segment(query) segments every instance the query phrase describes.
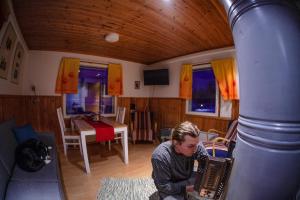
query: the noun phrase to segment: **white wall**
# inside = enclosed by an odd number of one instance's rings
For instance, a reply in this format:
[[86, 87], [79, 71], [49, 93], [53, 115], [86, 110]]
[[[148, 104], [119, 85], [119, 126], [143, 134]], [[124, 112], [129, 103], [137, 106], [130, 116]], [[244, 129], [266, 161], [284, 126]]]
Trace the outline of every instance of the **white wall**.
[[[22, 93], [22, 89], [23, 85], [22, 85], [24, 69], [28, 68], [27, 67], [28, 57], [28, 48], [25, 42], [15, 17], [10, 0], [8, 4], [9, 5], [10, 13], [7, 23], [6, 21], [1, 28], [0, 33], [0, 42], [1, 42], [4, 35], [7, 27], [9, 23], [11, 23], [17, 35], [17, 38], [15, 44], [13, 48], [13, 52], [11, 58], [11, 59], [8, 63], [8, 68], [9, 66], [7, 79], [4, 79], [0, 78], [0, 94], [4, 94], [21, 95]], [[12, 65], [14, 57], [14, 52], [18, 41], [20, 42], [24, 49], [24, 57], [22, 62], [21, 69], [19, 76], [20, 76], [19, 84], [15, 84], [11, 82]]]
[[145, 86], [145, 88], [149, 88], [150, 93], [149, 94], [150, 97], [175, 97], [173, 98], [179, 97], [179, 85], [180, 71], [183, 64], [197, 64], [208, 63], [213, 60], [231, 57], [235, 57], [235, 49], [232, 47], [228, 48], [225, 48], [206, 51], [179, 57], [171, 59], [150, 65], [145, 67], [145, 69], [152, 69], [167, 68], [169, 69], [170, 83], [168, 86]]
[[[217, 49], [184, 56], [176, 58], [153, 64], [149, 66], [137, 63], [116, 59], [72, 53], [47, 51], [29, 51], [28, 68], [27, 66], [24, 73], [23, 88], [23, 94], [32, 96], [31, 85], [36, 85], [37, 95], [60, 95], [55, 93], [55, 84], [60, 62], [62, 57], [68, 57], [79, 58], [82, 60], [103, 63], [120, 63], [123, 67], [123, 77], [124, 93], [123, 97], [170, 97], [177, 98], [179, 95], [179, 77], [182, 64], [188, 63], [193, 64], [198, 64], [210, 62], [211, 60], [231, 57], [235, 57], [235, 48], [225, 48], [221, 49]], [[153, 69], [155, 68], [169, 68], [170, 82], [169, 86], [143, 86], [143, 69]], [[140, 89], [134, 89], [134, 81], [140, 81]]]
[[55, 93], [55, 89], [56, 79], [58, 72], [61, 59], [64, 57], [80, 58], [81, 60], [94, 62], [99, 63], [118, 63], [122, 64], [123, 68], [123, 73], [124, 97], [144, 97], [148, 96], [150, 88], [144, 87], [141, 82], [141, 88], [137, 90], [134, 87], [134, 81], [141, 81], [143, 69], [146, 66], [142, 64], [116, 59], [80, 54], [62, 52], [44, 51], [29, 51], [29, 57], [28, 66], [25, 71], [23, 84], [24, 86], [23, 90], [23, 94], [28, 95], [32, 95], [31, 85], [36, 85], [36, 90], [38, 95], [60, 95]]

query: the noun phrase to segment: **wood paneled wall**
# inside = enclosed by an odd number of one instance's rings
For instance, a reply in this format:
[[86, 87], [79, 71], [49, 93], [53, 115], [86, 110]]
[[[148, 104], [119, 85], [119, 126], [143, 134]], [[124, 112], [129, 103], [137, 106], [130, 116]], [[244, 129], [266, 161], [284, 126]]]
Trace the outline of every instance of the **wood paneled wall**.
[[23, 125], [28, 123], [32, 124], [33, 128], [38, 131], [51, 132], [55, 132], [57, 142], [61, 144], [61, 137], [58, 120], [56, 112], [56, 108], [62, 106], [62, 100], [60, 96], [32, 96], [10, 95], [0, 95], [0, 122], [13, 118], [16, 120], [17, 125]]
[[[56, 112], [56, 108], [62, 106], [62, 98], [59, 96], [40, 96], [36, 97], [34, 96], [4, 95], [0, 95], [0, 122], [13, 118], [15, 118], [17, 125], [22, 125], [30, 122], [36, 131], [54, 132], [58, 143], [61, 143], [61, 136]], [[173, 127], [183, 121], [188, 120], [196, 124], [201, 130], [206, 131], [212, 128], [226, 132], [230, 119], [226, 119], [214, 117], [208, 117], [192, 115], [185, 115], [185, 100], [177, 98], [143, 98], [121, 97], [118, 100], [118, 106], [125, 106], [127, 110], [124, 123], [129, 124], [130, 120], [130, 104], [135, 104], [137, 110], [144, 110], [148, 107], [150, 111], [152, 111], [154, 115], [154, 119], [158, 124], [158, 129], [164, 127]], [[232, 119], [236, 119], [238, 116], [239, 101], [233, 101], [233, 110]]]
[[[118, 100], [118, 106], [125, 106], [128, 111], [130, 110], [130, 104], [135, 104], [137, 110], [144, 110], [147, 108], [154, 113], [154, 119], [158, 124], [158, 128], [167, 127], [173, 127], [183, 121], [187, 120], [192, 122], [196, 124], [201, 130], [206, 131], [212, 128], [217, 129], [221, 131], [226, 131], [229, 123], [231, 119], [216, 117], [211, 117], [192, 115], [185, 115], [185, 107], [186, 101], [178, 98], [139, 98], [123, 97], [119, 97]], [[237, 119], [239, 112], [239, 101], [233, 101], [232, 119]], [[130, 115], [129, 112], [126, 112], [125, 123], [129, 124]]]

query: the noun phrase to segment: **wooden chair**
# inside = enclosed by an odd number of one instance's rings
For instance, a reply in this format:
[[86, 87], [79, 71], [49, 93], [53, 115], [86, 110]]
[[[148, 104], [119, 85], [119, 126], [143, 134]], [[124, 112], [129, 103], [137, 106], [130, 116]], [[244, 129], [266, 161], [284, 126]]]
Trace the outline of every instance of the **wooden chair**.
[[216, 138], [218, 137], [222, 137], [229, 140], [233, 139], [232, 137], [236, 136], [237, 135], [232, 133], [234, 133], [233, 130], [235, 130], [237, 127], [238, 122], [237, 120], [233, 120], [230, 124], [228, 129], [227, 132], [224, 132], [219, 130], [213, 129], [209, 129], [207, 132], [203, 131], [200, 132], [200, 140], [203, 142], [207, 142], [211, 141]]
[[[203, 142], [204, 147], [207, 149], [217, 149], [225, 151], [229, 150], [228, 149], [229, 140], [230, 141], [235, 141], [237, 136], [237, 130], [238, 120], [234, 120], [231, 124], [224, 138], [221, 137], [217, 137], [213, 139], [210, 141]], [[212, 129], [209, 131], [222, 134], [222, 132]]]
[[220, 135], [225, 135], [225, 137], [224, 138], [228, 140], [235, 140], [237, 135], [236, 132], [237, 134], [237, 130], [238, 120], [234, 120], [230, 125], [226, 133], [225, 133], [221, 131], [215, 130], [217, 129], [212, 129], [208, 130], [208, 133], [216, 133]]
[[116, 121], [123, 124], [124, 123], [126, 108], [124, 107], [119, 107], [117, 108]]
[[[125, 115], [126, 109], [125, 107], [117, 107], [116, 116], [116, 122], [123, 124], [124, 124]], [[116, 132], [113, 134], [115, 134], [114, 141], [115, 139], [117, 144], [118, 142], [118, 140], [122, 138], [121, 133]], [[111, 149], [111, 141], [108, 142], [109, 148], [109, 152]]]
[[64, 149], [64, 153], [66, 157], [67, 155], [67, 149], [69, 145], [75, 146], [73, 145], [79, 145], [80, 152], [82, 155], [82, 152], [81, 141], [79, 132], [75, 131], [72, 130], [65, 127], [64, 119], [63, 117], [62, 108], [60, 107], [58, 108], [57, 109], [57, 113], [60, 127], [62, 138]]

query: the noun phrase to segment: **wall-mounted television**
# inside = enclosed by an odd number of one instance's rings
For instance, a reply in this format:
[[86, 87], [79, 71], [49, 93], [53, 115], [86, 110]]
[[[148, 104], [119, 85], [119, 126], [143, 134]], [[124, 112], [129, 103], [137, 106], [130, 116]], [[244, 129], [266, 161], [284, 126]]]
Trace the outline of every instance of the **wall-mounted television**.
[[169, 85], [169, 73], [168, 69], [156, 69], [152, 70], [145, 70], [143, 71], [144, 77], [144, 85]]

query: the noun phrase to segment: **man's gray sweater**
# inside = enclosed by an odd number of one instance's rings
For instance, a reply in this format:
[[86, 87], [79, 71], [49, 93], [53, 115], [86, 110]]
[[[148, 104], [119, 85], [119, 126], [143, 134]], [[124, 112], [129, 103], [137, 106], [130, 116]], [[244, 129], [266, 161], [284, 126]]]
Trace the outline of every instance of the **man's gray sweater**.
[[192, 157], [187, 157], [178, 153], [177, 154], [170, 140], [159, 145], [154, 151], [152, 155], [152, 159], [151, 160], [153, 168], [152, 177], [157, 188], [159, 192], [160, 197], [163, 198], [170, 195], [185, 195], [185, 189], [186, 185], [192, 185], [195, 183], [190, 183], [188, 179], [191, 177], [193, 170], [194, 164], [194, 160], [198, 158], [198, 156], [203, 155], [207, 155], [207, 153], [201, 142], [198, 145], [196, 151]]

